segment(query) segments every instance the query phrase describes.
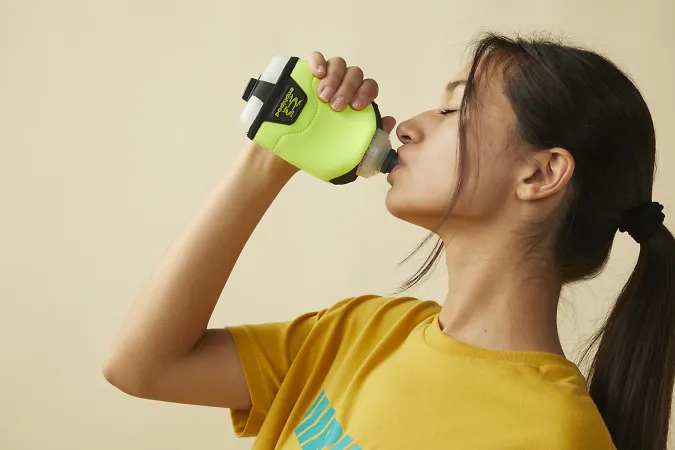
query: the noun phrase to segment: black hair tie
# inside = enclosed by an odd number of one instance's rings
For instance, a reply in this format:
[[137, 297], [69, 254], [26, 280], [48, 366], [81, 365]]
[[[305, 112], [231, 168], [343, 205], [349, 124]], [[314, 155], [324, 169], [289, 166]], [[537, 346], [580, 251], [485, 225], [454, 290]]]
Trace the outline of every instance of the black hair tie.
[[663, 211], [664, 206], [657, 202], [648, 202], [640, 205], [628, 211], [624, 216], [619, 227], [620, 232], [626, 232], [638, 243], [643, 243], [650, 239], [663, 223], [665, 218]]

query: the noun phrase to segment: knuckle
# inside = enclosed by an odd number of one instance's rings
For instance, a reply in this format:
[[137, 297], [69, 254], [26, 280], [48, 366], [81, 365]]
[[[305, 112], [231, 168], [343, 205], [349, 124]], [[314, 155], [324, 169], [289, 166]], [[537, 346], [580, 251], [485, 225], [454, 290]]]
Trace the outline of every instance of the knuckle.
[[318, 51], [314, 51], [309, 54], [308, 59], [312, 65], [316, 67], [317, 66], [325, 62], [323, 55], [319, 52]]
[[327, 62], [331, 65], [336, 66], [342, 68], [346, 68], [346, 61], [341, 57], [333, 57]]
[[364, 84], [370, 86], [371, 86], [376, 89], [378, 89], [379, 85], [378, 85], [377, 81], [371, 78], [367, 78], [365, 79], [364, 80]]
[[358, 67], [353, 67], [347, 68], [346, 74], [341, 84], [340, 91], [344, 93], [353, 93], [359, 89], [362, 84], [363, 80], [363, 74], [362, 70]]
[[350, 94], [354, 94], [360, 87], [360, 81], [356, 80], [349, 80], [345, 79], [345, 81], [341, 84], [340, 89], [341, 92]]
[[378, 91], [377, 84], [372, 82], [368, 82], [366, 79], [360, 86], [356, 95], [357, 96], [364, 101], [367, 100], [371, 101], [377, 97]]
[[355, 78], [359, 79], [359, 83], [363, 81], [364, 74], [362, 69], [358, 66], [351, 66], [347, 68], [347, 72], [352, 76]]
[[377, 95], [379, 91], [379, 86], [377, 82], [375, 80], [371, 79], [366, 79], [363, 83], [363, 90], [369, 94], [374, 95], [372, 96], [377, 96]]

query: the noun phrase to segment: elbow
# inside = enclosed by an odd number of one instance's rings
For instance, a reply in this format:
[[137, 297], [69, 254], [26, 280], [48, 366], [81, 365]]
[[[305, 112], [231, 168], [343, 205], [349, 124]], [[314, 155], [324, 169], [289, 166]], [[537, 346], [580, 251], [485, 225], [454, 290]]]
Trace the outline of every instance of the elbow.
[[152, 397], [151, 393], [153, 384], [152, 379], [147, 370], [142, 370], [140, 364], [135, 364], [128, 359], [112, 353], [104, 361], [102, 369], [103, 377], [112, 385], [121, 391], [127, 394], [135, 397], [148, 399]]

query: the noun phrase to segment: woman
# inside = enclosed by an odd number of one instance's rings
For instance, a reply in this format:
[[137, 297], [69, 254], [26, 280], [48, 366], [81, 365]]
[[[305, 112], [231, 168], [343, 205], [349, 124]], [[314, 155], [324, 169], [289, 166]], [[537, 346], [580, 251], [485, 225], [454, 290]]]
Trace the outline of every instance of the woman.
[[[106, 379], [123, 391], [142, 398], [230, 408], [235, 429], [239, 436], [258, 436], [253, 448], [316, 449], [625, 449], [660, 450], [666, 447], [675, 351], [675, 240], [663, 223], [663, 207], [651, 199], [656, 146], [653, 125], [647, 105], [630, 79], [609, 61], [596, 53], [537, 39], [512, 39], [490, 33], [477, 42], [471, 63], [450, 81], [438, 108], [421, 114], [397, 126], [400, 165], [388, 176], [387, 208], [394, 216], [437, 234], [441, 241], [432, 258], [410, 281], [418, 282], [445, 249], [450, 288], [443, 304], [409, 298], [357, 297], [286, 322], [206, 329], [216, 302], [246, 241], [273, 200], [297, 170], [270, 152], [250, 143], [164, 258], [123, 324], [104, 369]], [[606, 263], [617, 230], [629, 232], [641, 246], [637, 265], [598, 336], [599, 346], [589, 379], [589, 386], [575, 365], [566, 359], [557, 333], [556, 311], [562, 285], [596, 275]], [[339, 57], [328, 60], [316, 52], [310, 58], [322, 99], [337, 109], [362, 108], [376, 98], [378, 85]], [[383, 122], [388, 133], [396, 122], [390, 116]]]

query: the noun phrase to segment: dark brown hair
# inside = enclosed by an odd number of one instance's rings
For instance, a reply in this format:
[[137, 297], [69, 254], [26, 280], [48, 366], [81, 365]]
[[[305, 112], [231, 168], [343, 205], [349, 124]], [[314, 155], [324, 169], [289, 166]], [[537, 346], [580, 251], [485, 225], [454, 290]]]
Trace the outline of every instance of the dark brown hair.
[[[565, 200], [553, 219], [541, 223], [532, 242], [542, 242], [545, 236], [555, 236], [552, 252], [560, 279], [565, 283], [589, 279], [599, 274], [607, 263], [614, 238], [622, 219], [629, 210], [651, 201], [655, 164], [655, 132], [650, 112], [634, 81], [607, 58], [595, 52], [544, 37], [512, 38], [488, 32], [476, 41], [460, 114], [459, 180], [448, 208], [448, 215], [466, 177], [467, 127], [465, 113], [476, 108], [478, 67], [487, 64], [499, 69], [505, 92], [516, 115], [516, 134], [519, 142], [532, 151], [561, 147], [569, 151], [575, 159], [575, 169]], [[597, 346], [588, 377], [589, 391], [607, 426], [618, 450], [666, 450], [675, 366], [675, 240], [664, 224], [650, 238], [641, 244], [637, 264], [603, 326], [594, 337], [583, 357]], [[440, 238], [423, 266], [401, 286], [404, 290], [416, 285], [435, 267], [444, 249]], [[417, 252], [434, 236], [433, 232], [413, 253]]]

